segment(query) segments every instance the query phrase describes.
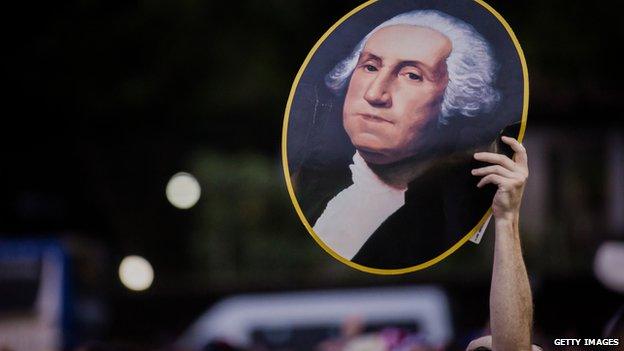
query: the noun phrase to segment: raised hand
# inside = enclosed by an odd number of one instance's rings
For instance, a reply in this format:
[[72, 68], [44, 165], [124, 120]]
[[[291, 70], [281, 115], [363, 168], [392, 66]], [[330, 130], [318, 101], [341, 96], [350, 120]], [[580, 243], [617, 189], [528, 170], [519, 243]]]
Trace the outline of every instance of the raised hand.
[[485, 152], [474, 153], [474, 159], [481, 161], [494, 164], [492, 165], [471, 170], [473, 175], [483, 177], [476, 186], [481, 187], [487, 184], [495, 184], [499, 187], [493, 199], [492, 208], [495, 219], [511, 219], [518, 214], [525, 185], [529, 174], [528, 167], [528, 162], [526, 150], [522, 144], [513, 138], [503, 136], [502, 141], [511, 147], [514, 152], [513, 159], [501, 154]]

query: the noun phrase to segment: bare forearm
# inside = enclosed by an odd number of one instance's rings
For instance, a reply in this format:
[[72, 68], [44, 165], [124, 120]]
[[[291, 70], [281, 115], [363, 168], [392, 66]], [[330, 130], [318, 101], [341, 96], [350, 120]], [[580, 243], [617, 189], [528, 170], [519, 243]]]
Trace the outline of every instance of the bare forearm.
[[531, 292], [527, 274], [522, 255], [518, 225], [518, 214], [502, 219], [496, 219], [495, 224], [496, 233], [493, 270], [490, 297], [490, 318], [492, 337], [492, 350], [531, 350], [531, 327], [533, 310]]
[[494, 184], [498, 187], [492, 202], [492, 212], [495, 219], [495, 247], [490, 299], [490, 320], [492, 349], [498, 351], [531, 350], [532, 302], [531, 293], [527, 274], [522, 255], [518, 225], [519, 221], [519, 214], [523, 191], [529, 174], [527, 153], [524, 147], [518, 140], [503, 136], [501, 141], [510, 146], [514, 152], [513, 159], [501, 154], [482, 152], [474, 153], [475, 160], [489, 163], [491, 165], [471, 170], [473, 175], [482, 177], [476, 187], [482, 187], [488, 184]]

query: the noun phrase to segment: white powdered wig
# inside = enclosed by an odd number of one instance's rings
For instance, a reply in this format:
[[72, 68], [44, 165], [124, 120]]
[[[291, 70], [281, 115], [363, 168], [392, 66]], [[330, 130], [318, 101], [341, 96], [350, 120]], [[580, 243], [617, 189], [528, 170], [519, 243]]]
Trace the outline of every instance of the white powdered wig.
[[500, 93], [492, 86], [496, 76], [496, 64], [489, 44], [472, 26], [456, 18], [435, 10], [417, 10], [398, 15], [384, 22], [374, 29], [363, 38], [348, 57], [337, 64], [325, 77], [325, 82], [328, 87], [337, 94], [344, 88], [357, 64], [361, 52], [369, 37], [379, 29], [394, 25], [411, 25], [425, 27], [435, 30], [446, 36], [452, 44], [452, 51], [446, 61], [449, 81], [444, 94], [439, 120], [440, 124], [446, 125], [451, 117], [456, 116], [474, 117], [482, 113], [490, 112], [500, 99]]

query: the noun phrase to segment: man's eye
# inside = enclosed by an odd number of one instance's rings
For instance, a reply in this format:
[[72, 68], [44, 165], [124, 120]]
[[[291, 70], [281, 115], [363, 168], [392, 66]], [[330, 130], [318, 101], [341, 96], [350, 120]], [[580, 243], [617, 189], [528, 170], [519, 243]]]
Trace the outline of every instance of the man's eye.
[[409, 72], [411, 73], [407, 73], [408, 78], [411, 80], [416, 80], [421, 81], [422, 79], [423, 78], [419, 75], [415, 73]]
[[373, 72], [377, 71], [377, 68], [375, 66], [371, 65], [366, 65], [365, 64], [364, 69], [369, 72]]

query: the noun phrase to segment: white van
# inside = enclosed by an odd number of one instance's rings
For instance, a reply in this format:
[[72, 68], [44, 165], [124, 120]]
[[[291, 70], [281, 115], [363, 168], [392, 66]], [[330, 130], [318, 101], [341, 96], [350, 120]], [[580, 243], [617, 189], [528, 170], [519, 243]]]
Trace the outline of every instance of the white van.
[[441, 346], [450, 342], [453, 336], [449, 304], [445, 293], [439, 288], [431, 286], [375, 288], [284, 293], [239, 295], [228, 298], [217, 303], [200, 317], [184, 334], [177, 342], [177, 346], [185, 350], [201, 350], [211, 342], [219, 340], [238, 348], [249, 348], [255, 345], [261, 344], [270, 349], [293, 349], [300, 350], [311, 349], [320, 342], [340, 335], [341, 326], [347, 319], [356, 317], [364, 321], [367, 331], [373, 331], [388, 327], [396, 327], [416, 333], [426, 339], [428, 344]]

